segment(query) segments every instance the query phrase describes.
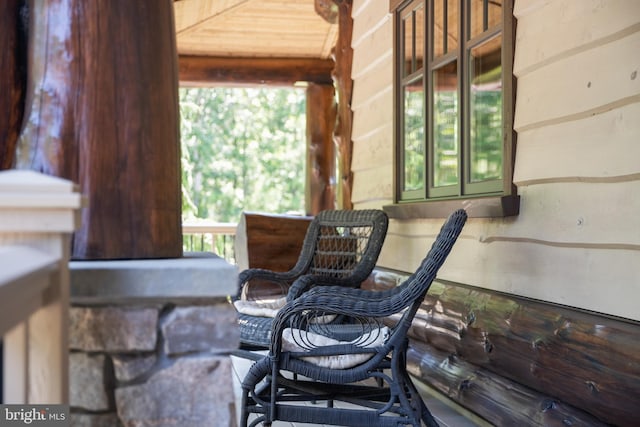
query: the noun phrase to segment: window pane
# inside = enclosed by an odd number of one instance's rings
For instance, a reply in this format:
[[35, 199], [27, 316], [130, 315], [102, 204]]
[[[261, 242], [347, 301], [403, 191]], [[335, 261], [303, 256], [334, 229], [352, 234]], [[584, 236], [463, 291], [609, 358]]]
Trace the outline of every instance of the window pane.
[[470, 111], [470, 178], [471, 182], [501, 179], [502, 175], [503, 152], [502, 139], [502, 105], [503, 98], [502, 93], [501, 36], [496, 36], [483, 44], [471, 49], [470, 58], [470, 79], [471, 85], [469, 93]]
[[440, 68], [433, 73], [434, 84], [433, 135], [434, 144], [433, 157], [433, 179], [434, 187], [438, 187], [457, 184], [458, 178], [459, 134], [458, 129], [459, 109], [457, 71], [457, 60]]
[[418, 190], [424, 188], [424, 171], [425, 167], [424, 146], [424, 130], [425, 126], [424, 113], [424, 98], [423, 79], [419, 79], [411, 84], [406, 86], [404, 91], [404, 164], [403, 191]]
[[415, 10], [415, 21], [414, 25], [415, 29], [415, 47], [416, 67], [416, 71], [422, 69], [424, 62], [424, 42], [425, 34], [424, 30], [425, 18], [424, 8], [421, 6]]
[[419, 70], [422, 69], [424, 60], [424, 28], [425, 20], [424, 7], [421, 5], [414, 10], [410, 11], [402, 20], [403, 42], [402, 46], [404, 59], [402, 76], [406, 77]]
[[498, 25], [502, 22], [502, 0], [470, 0], [470, 38], [477, 36], [485, 31]]
[[433, 16], [434, 25], [432, 30], [433, 32], [433, 46], [434, 58], [437, 58], [441, 56], [446, 52], [444, 42], [445, 44], [444, 31], [445, 26], [444, 11], [444, 5], [443, 0], [436, 0], [433, 2], [434, 6]]
[[446, 51], [449, 52], [456, 50], [458, 48], [459, 26], [460, 16], [458, 4], [459, 4], [458, 0], [447, 0], [447, 42]]
[[489, 0], [488, 3], [488, 28], [491, 28], [501, 24], [502, 20], [502, 6], [503, 0]]
[[458, 5], [458, 0], [436, 0], [434, 3], [434, 26], [433, 30], [434, 50], [434, 59], [445, 54], [456, 50], [458, 46], [458, 38], [460, 15], [460, 11]]
[[414, 33], [413, 24], [413, 17], [410, 13], [402, 22], [403, 32], [403, 55], [404, 59], [403, 64], [403, 69], [402, 76], [405, 77], [413, 72], [413, 60], [414, 56], [413, 43], [413, 37]]
[[470, 16], [470, 34], [469, 38], [472, 38], [480, 34], [485, 31], [484, 20], [487, 0], [470, 0], [470, 8], [469, 12]]

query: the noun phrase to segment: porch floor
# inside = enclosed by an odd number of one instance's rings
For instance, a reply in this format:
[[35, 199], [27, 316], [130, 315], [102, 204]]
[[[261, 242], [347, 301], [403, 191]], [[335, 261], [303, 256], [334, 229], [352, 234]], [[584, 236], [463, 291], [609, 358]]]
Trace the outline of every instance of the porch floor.
[[[427, 406], [434, 416], [441, 427], [483, 427], [488, 425], [478, 420], [476, 421], [470, 419], [461, 414], [437, 398], [427, 394], [423, 397]], [[236, 419], [240, 421], [241, 389], [240, 384], [250, 366], [253, 362], [250, 360], [234, 356], [231, 356], [233, 369], [233, 378], [234, 390], [236, 401]], [[282, 422], [278, 421], [273, 423], [273, 427], [323, 427], [323, 425], [317, 424]]]

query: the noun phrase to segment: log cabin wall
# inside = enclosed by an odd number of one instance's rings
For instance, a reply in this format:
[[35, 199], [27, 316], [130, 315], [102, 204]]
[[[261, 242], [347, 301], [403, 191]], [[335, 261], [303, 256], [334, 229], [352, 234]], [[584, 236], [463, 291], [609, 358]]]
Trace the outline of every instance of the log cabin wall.
[[[638, 121], [640, 110], [640, 3], [632, 0], [606, 2], [583, 0], [555, 2], [540, 0], [516, 0], [514, 7], [517, 29], [514, 71], [517, 78], [515, 125], [518, 137], [514, 178], [521, 200], [519, 216], [501, 219], [470, 218], [454, 250], [439, 273], [441, 278], [475, 286], [637, 320], [640, 316], [637, 302], [640, 297], [640, 164], [640, 127]], [[392, 23], [388, 1], [356, 0], [353, 6], [354, 29], [353, 34], [353, 169], [354, 177], [352, 200], [355, 208], [379, 208], [393, 202], [393, 128]], [[391, 220], [379, 265], [403, 271], [414, 271], [440, 227], [442, 219]]]
[[[495, 426], [603, 426], [607, 425], [637, 426], [640, 422], [637, 400], [640, 393], [640, 322], [600, 315], [589, 312], [452, 282], [437, 280], [432, 285], [425, 300], [418, 311], [410, 331], [410, 348], [407, 361], [409, 372], [423, 384], [441, 393]], [[406, 279], [409, 274], [376, 270], [364, 286], [371, 289], [385, 289]]]
[[[636, 123], [640, 113], [640, 60], [640, 3], [631, 1], [601, 2], [576, 0], [559, 2], [515, 0], [517, 31], [514, 71], [517, 81], [515, 126], [518, 136], [514, 180], [522, 200], [518, 217], [499, 219], [471, 218], [438, 277], [452, 281], [434, 285], [414, 325], [409, 360], [410, 371], [424, 382], [495, 425], [560, 425], [569, 421], [582, 425], [636, 425], [633, 401], [622, 410], [616, 392], [637, 381], [638, 371], [625, 371], [635, 363], [628, 356], [638, 352], [625, 346], [637, 342], [640, 314], [636, 302], [640, 294], [640, 161], [640, 126]], [[392, 21], [387, 2], [354, 1], [353, 196], [354, 208], [377, 208], [393, 203], [393, 128]], [[441, 225], [441, 219], [392, 220], [378, 265], [407, 272], [415, 270]], [[637, 321], [612, 320], [608, 314]], [[626, 391], [623, 395], [637, 396], [638, 390]], [[581, 309], [592, 310], [600, 314], [585, 314]]]

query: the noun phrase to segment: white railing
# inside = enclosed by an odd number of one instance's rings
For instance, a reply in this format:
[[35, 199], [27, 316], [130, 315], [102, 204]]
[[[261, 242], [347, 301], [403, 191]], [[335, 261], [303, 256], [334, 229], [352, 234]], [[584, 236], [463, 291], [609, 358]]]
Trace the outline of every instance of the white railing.
[[222, 223], [207, 221], [188, 221], [182, 224], [183, 242], [183, 250], [191, 252], [213, 252], [220, 256], [230, 263], [235, 265], [235, 239], [237, 224], [233, 223]]
[[68, 265], [70, 242], [70, 235], [77, 226], [81, 200], [70, 182], [28, 171], [0, 171], [0, 335], [3, 341], [3, 403], [24, 404], [69, 404], [68, 369], [68, 334], [69, 282]]

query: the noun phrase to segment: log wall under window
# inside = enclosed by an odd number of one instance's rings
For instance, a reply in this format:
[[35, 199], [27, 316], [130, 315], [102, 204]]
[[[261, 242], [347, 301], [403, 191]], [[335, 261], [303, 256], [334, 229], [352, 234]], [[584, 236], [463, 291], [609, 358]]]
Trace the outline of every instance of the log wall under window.
[[[420, 381], [495, 425], [512, 426], [588, 425], [593, 426], [617, 425], [624, 426], [640, 425], [640, 412], [637, 407], [640, 390], [640, 322], [600, 314], [446, 281], [435, 281], [431, 287], [410, 329], [409, 371]], [[375, 271], [366, 287], [380, 289], [395, 286], [408, 276], [404, 273]]]

